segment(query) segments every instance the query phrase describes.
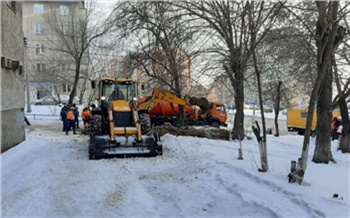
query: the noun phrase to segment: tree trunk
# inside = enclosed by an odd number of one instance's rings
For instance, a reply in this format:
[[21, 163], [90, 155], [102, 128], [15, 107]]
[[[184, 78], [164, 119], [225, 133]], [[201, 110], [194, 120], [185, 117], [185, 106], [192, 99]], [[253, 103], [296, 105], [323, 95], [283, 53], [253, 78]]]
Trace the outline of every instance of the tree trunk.
[[275, 112], [275, 117], [274, 121], [275, 125], [275, 132], [274, 136], [279, 137], [279, 130], [278, 117], [279, 113], [277, 112]]
[[343, 152], [341, 153], [350, 153], [350, 125], [348, 111], [345, 99], [343, 95], [340, 97], [339, 98], [339, 104], [341, 112], [343, 129], [342, 128], [342, 133], [339, 145], [339, 149]]
[[86, 88], [87, 78], [85, 78], [83, 82], [82, 86], [80, 90], [79, 103], [79, 104], [83, 104], [83, 100], [85, 92], [86, 92]]
[[342, 119], [342, 123], [343, 127], [339, 144], [339, 148], [342, 152], [343, 153], [350, 153], [350, 127], [348, 110], [346, 102], [346, 97], [347, 97], [341, 89], [340, 80], [338, 74], [337, 66], [335, 61], [333, 62], [334, 66], [334, 73], [336, 85], [338, 92], [339, 99], [338, 102], [340, 109]]
[[235, 100], [236, 112], [234, 120], [234, 126], [232, 132], [232, 139], [238, 139], [242, 140], [244, 137], [244, 92], [243, 81], [240, 81], [240, 79], [236, 79], [236, 82], [234, 87], [235, 89], [236, 97], [235, 95]]
[[70, 94], [70, 97], [68, 103], [71, 104], [73, 103], [73, 100], [76, 94], [77, 86], [79, 81], [80, 71], [81, 59], [76, 59], [76, 65], [75, 74], [72, 90]]
[[260, 106], [261, 115], [263, 132], [263, 136], [259, 142], [260, 150], [261, 164], [261, 168], [259, 171], [263, 172], [267, 172], [268, 170], [267, 150], [266, 130], [266, 126], [265, 121], [263, 106], [262, 92], [261, 85], [261, 81], [260, 77], [261, 73], [258, 69], [256, 55], [255, 50], [253, 53], [255, 72], [257, 77], [258, 91], [259, 100]]
[[281, 94], [282, 81], [279, 81], [278, 83], [277, 90], [277, 94], [276, 96], [274, 109], [275, 115], [274, 124], [275, 122], [275, 132], [276, 130], [275, 136], [278, 137], [279, 135], [279, 130], [278, 117], [280, 108]]
[[180, 126], [184, 126], [185, 120], [185, 106], [181, 105], [179, 105], [179, 121], [177, 125]]
[[324, 78], [317, 104], [317, 109], [316, 144], [312, 161], [316, 163], [323, 163], [328, 164], [329, 161], [333, 159], [331, 152], [331, 134], [332, 112], [332, 85], [333, 77], [331, 65], [329, 65], [326, 75]]
[[350, 153], [350, 124], [349, 122], [345, 124], [343, 124], [343, 126], [342, 135], [340, 141], [339, 148], [342, 152], [343, 153]]

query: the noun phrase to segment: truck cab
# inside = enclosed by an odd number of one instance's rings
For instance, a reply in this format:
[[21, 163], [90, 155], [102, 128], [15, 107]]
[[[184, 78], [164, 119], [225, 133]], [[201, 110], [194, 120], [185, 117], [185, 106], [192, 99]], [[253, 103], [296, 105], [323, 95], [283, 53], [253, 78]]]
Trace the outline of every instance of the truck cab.
[[220, 102], [211, 102], [209, 105], [210, 110], [208, 111], [208, 115], [214, 118], [216, 118], [217, 121], [219, 121], [219, 125], [223, 126], [227, 126], [227, 122], [226, 124], [227, 118], [227, 113], [226, 108], [224, 104]]

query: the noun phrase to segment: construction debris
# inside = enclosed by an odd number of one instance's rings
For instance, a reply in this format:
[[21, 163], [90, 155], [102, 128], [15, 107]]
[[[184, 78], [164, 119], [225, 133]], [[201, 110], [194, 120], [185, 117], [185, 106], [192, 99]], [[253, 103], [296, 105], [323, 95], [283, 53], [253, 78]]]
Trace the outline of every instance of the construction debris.
[[160, 137], [168, 133], [177, 136], [181, 135], [182, 136], [190, 136], [204, 138], [220, 140], [229, 140], [230, 134], [229, 130], [225, 129], [222, 129], [209, 126], [193, 126], [179, 127], [173, 126], [170, 124], [163, 124], [165, 125], [155, 127], [151, 130], [151, 134], [156, 133], [158, 133]]

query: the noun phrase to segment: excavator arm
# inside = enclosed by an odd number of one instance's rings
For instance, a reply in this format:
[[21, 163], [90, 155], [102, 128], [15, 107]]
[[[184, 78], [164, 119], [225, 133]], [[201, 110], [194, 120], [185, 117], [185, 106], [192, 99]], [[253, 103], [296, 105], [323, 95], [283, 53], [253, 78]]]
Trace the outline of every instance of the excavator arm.
[[173, 94], [169, 91], [162, 91], [161, 89], [157, 88], [156, 87], [153, 91], [152, 96], [146, 100], [142, 102], [139, 103], [138, 109], [141, 110], [145, 110], [149, 111], [153, 109], [162, 99], [171, 103], [175, 103], [176, 104], [185, 106], [186, 105], [190, 105], [189, 102], [190, 101], [186, 98], [187, 99], [180, 98]]

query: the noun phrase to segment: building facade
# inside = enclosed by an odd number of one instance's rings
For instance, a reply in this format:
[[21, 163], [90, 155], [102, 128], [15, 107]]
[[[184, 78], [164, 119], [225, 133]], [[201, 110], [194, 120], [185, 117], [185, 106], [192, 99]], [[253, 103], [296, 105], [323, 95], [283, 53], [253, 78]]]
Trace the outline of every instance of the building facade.
[[[138, 54], [138, 60], [132, 59], [130, 57], [126, 57], [119, 62], [118, 67], [119, 73], [115, 74], [131, 77], [137, 81], [139, 86], [138, 89], [139, 96], [150, 95], [155, 88], [162, 88], [167, 90], [171, 90], [168, 84], [171, 84], [174, 88], [175, 84], [174, 80], [178, 80], [182, 96], [190, 93], [192, 85], [192, 67], [191, 58], [186, 51], [179, 49], [172, 49], [171, 51], [176, 63], [175, 64], [178, 71], [172, 74], [169, 71], [170, 65], [165, 53], [162, 49], [152, 51], [148, 54]], [[150, 60], [149, 56], [153, 56]], [[140, 62], [144, 62], [141, 65]]]
[[1, 115], [0, 119], [1, 125], [1, 153], [25, 140], [24, 106], [25, 106], [24, 97], [24, 88], [23, 55], [24, 51], [23, 46], [22, 19], [22, 3], [18, 1], [0, 1], [0, 15], [1, 19], [0, 23], [1, 59], [1, 66], [0, 71], [1, 83], [0, 92], [1, 90], [0, 105]]
[[[75, 72], [76, 64], [75, 60], [70, 53], [66, 52], [73, 42], [66, 42], [63, 37], [69, 37], [76, 33], [78, 20], [86, 15], [86, 11], [84, 1], [23, 1], [23, 31], [27, 42], [25, 48], [25, 68], [29, 73], [30, 101], [46, 96], [65, 95], [69, 95], [72, 90]], [[86, 74], [88, 69], [88, 59], [84, 57], [81, 66], [81, 74]], [[80, 98], [80, 91], [79, 87], [83, 83], [79, 83], [76, 95]]]

